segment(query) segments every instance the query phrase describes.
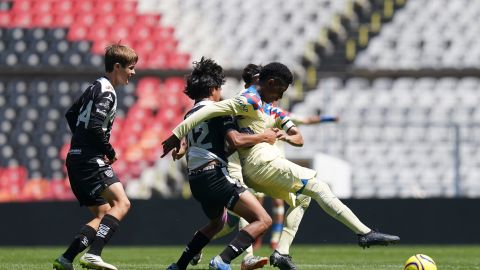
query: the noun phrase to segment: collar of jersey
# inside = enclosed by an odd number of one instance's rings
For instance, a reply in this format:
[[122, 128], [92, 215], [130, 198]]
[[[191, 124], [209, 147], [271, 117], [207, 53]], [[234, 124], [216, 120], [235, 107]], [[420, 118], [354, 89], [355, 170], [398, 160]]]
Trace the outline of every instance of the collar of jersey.
[[203, 99], [205, 100], [202, 100], [197, 103], [195, 103], [193, 108], [200, 107], [198, 106], [203, 106], [211, 104], [215, 103], [214, 102], [214, 101], [207, 99]]

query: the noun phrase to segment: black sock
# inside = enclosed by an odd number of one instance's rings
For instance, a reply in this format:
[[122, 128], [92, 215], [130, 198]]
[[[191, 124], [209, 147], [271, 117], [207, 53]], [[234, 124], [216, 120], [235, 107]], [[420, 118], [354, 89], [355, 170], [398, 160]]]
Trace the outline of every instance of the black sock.
[[102, 219], [100, 225], [93, 242], [88, 252], [88, 253], [100, 256], [104, 247], [108, 242], [119, 226], [119, 220], [112, 215], [106, 214]]
[[201, 231], [197, 231], [194, 236], [188, 244], [177, 262], [179, 269], [186, 269], [187, 266], [193, 257], [197, 254], [209, 243], [210, 239], [205, 236]]
[[220, 255], [223, 261], [224, 262], [229, 264], [232, 260], [239, 256], [246, 248], [252, 244], [255, 239], [247, 232], [243, 230], [240, 230], [236, 236], [224, 250]]
[[97, 232], [95, 229], [87, 225], [84, 225], [71, 243], [70, 245], [62, 256], [68, 260], [72, 262], [76, 256], [87, 248], [92, 242]]

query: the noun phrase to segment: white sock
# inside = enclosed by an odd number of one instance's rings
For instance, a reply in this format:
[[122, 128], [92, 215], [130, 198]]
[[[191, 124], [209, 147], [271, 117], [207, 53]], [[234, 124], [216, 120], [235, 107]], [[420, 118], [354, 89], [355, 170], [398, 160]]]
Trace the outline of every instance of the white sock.
[[328, 185], [324, 182], [317, 179], [310, 179], [302, 192], [302, 194], [309, 196], [317, 202], [323, 210], [336, 219], [345, 225], [351, 230], [357, 234], [363, 234], [367, 233], [371, 230], [359, 220], [354, 213], [335, 196], [330, 189]]
[[289, 254], [289, 249], [298, 230], [299, 226], [304, 214], [310, 203], [311, 199], [310, 197], [301, 194], [296, 197], [296, 207], [290, 207], [287, 212], [284, 219], [284, 224], [282, 232], [279, 240], [278, 245], [276, 250], [281, 254]]

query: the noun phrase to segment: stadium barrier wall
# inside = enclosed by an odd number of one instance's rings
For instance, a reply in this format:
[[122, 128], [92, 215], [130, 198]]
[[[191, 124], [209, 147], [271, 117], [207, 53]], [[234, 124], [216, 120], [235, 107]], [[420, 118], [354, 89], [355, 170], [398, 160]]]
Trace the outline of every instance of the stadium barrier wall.
[[[480, 216], [477, 211], [480, 207], [480, 199], [349, 199], [344, 201], [364, 223], [373, 228], [377, 228], [382, 231], [399, 235], [403, 244], [480, 244], [480, 236], [478, 229], [480, 225]], [[80, 228], [91, 216], [86, 208], [80, 208], [76, 202], [39, 202], [37, 203], [5, 203], [0, 205], [1, 220], [0, 229], [3, 233], [0, 242], [0, 246], [62, 245], [66, 246]], [[130, 211], [111, 243], [115, 245], [185, 245], [196, 229], [208, 222], [195, 200], [171, 200], [153, 199], [151, 200], [134, 200]], [[321, 210], [313, 201], [306, 213], [294, 243], [315, 244], [328, 244], [347, 243], [356, 244], [356, 237], [344, 226]], [[224, 238], [212, 241], [214, 243], [225, 243], [231, 239], [232, 234]], [[263, 237], [266, 242], [270, 237]], [[266, 209], [270, 209], [267, 203]]]

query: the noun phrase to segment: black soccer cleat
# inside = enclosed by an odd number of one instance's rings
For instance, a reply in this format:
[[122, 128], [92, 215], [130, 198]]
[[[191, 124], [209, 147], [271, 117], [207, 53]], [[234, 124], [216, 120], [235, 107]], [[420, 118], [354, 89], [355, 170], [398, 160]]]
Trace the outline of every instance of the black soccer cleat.
[[393, 235], [386, 234], [379, 232], [376, 230], [371, 230], [370, 232], [363, 235], [358, 235], [358, 244], [363, 248], [367, 247], [368, 249], [370, 246], [377, 245], [381, 245], [386, 246], [392, 244], [394, 244], [400, 241], [400, 237]]
[[269, 259], [270, 261], [270, 265], [277, 267], [281, 270], [297, 270], [296, 265], [293, 263], [292, 258], [290, 255], [283, 255], [279, 253], [279, 252], [275, 250], [273, 254], [271, 255]]

